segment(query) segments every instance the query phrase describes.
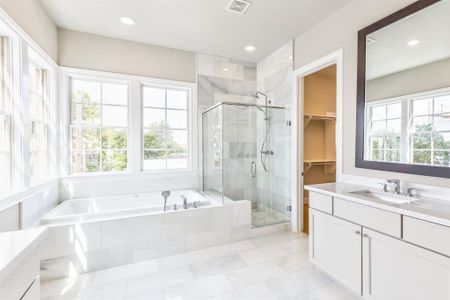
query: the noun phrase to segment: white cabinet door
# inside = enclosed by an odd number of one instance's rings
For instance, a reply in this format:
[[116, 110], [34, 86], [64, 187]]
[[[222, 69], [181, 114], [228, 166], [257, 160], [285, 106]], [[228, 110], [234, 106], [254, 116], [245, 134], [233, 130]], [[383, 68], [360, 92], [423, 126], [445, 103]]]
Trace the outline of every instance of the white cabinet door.
[[312, 209], [310, 211], [310, 258], [315, 265], [360, 295], [361, 293], [361, 227], [352, 223], [343, 220], [320, 212]]
[[450, 258], [435, 253], [388, 236], [363, 228], [363, 297], [370, 299], [431, 299], [435, 300], [442, 299], [446, 300], [450, 299]]

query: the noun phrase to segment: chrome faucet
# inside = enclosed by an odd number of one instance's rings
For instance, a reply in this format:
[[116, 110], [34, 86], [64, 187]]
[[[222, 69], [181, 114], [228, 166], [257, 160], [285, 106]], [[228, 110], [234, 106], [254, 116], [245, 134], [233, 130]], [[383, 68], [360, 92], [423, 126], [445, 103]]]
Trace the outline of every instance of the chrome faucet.
[[398, 179], [388, 179], [387, 182], [389, 183], [393, 183], [395, 186], [394, 193], [398, 195], [401, 194], [400, 187], [400, 180]]
[[180, 196], [183, 201], [183, 207], [184, 209], [188, 209], [188, 207], [187, 198], [183, 195]]
[[164, 191], [161, 193], [164, 199], [164, 204], [163, 211], [166, 211], [167, 205], [167, 198], [170, 196], [171, 192], [169, 191]]

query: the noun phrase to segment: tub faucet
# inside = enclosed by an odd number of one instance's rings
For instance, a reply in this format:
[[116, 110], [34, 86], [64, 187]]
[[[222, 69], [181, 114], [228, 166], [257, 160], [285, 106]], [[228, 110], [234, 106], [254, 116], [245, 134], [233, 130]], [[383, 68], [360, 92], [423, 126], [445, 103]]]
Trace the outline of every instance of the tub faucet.
[[399, 195], [401, 193], [400, 188], [400, 180], [398, 179], [388, 179], [387, 182], [390, 183], [394, 184], [395, 188], [394, 189], [395, 194]]
[[188, 207], [187, 198], [183, 195], [180, 196], [183, 201], [183, 207], [184, 209], [188, 209]]
[[161, 193], [164, 199], [164, 204], [163, 211], [166, 211], [167, 205], [167, 198], [170, 196], [171, 192], [169, 191], [164, 191]]

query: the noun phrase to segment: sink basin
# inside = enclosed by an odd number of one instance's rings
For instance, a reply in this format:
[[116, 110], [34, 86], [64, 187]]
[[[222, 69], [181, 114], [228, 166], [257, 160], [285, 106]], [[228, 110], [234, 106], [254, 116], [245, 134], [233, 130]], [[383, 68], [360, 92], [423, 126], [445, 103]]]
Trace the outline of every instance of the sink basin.
[[367, 190], [363, 190], [359, 191], [354, 191], [349, 193], [369, 198], [398, 204], [409, 203], [419, 200], [417, 198], [409, 197], [382, 192], [378, 192]]

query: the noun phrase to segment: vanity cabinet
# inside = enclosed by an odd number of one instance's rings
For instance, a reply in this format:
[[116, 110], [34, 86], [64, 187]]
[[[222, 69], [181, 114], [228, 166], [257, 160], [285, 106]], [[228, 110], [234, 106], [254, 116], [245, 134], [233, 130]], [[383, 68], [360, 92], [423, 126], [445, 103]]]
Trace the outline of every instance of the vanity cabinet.
[[450, 299], [450, 262], [449, 258], [380, 233], [364, 228], [363, 229], [363, 281], [363, 296], [367, 299]]
[[310, 259], [317, 267], [330, 275], [357, 294], [361, 295], [366, 299], [441, 299], [450, 300], [450, 259], [448, 255], [449, 237], [450, 228], [445, 226], [414, 218], [352, 201], [342, 199], [319, 193], [311, 193], [316, 201], [310, 211]]
[[312, 239], [310, 245], [310, 258], [317, 266], [325, 271], [359, 294], [361, 294], [361, 226], [357, 225], [323, 213], [313, 209], [310, 209], [310, 232]]

